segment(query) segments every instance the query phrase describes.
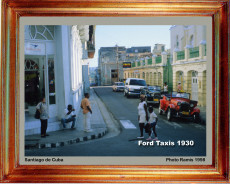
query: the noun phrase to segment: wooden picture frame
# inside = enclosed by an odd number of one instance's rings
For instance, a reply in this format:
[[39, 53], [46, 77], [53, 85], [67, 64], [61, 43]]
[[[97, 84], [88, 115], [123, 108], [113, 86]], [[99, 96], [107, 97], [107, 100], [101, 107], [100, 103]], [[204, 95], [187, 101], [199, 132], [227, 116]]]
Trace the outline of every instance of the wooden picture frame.
[[[0, 128], [1, 134], [0, 153], [1, 157], [0, 164], [0, 182], [54, 182], [59, 182], [63, 183], [72, 182], [95, 182], [99, 183], [106, 182], [136, 182], [174, 182], [191, 181], [210, 181], [225, 182], [229, 181], [229, 42], [229, 0], [220, 1], [196, 0], [191, 1], [187, 0], [128, 0], [124, 1], [120, 0], [84, 0], [80, 1], [76, 0], [43, 0], [39, 1], [25, 0], [3, 0], [2, 5], [2, 40], [1, 73], [0, 94], [1, 98], [0, 115], [1, 124]], [[19, 22], [21, 17], [29, 17], [42, 16], [60, 16], [64, 17], [73, 16], [115, 17], [120, 16], [130, 17], [175, 16], [201, 16], [212, 17], [213, 24], [212, 39], [213, 44], [212, 53], [212, 64], [213, 68], [212, 83], [213, 112], [212, 131], [213, 136], [212, 163], [211, 165], [161, 166], [150, 166], [140, 165], [132, 166], [106, 165], [86, 166], [81, 165], [75, 166], [39, 165], [19, 165], [19, 158], [19, 89], [19, 46]]]

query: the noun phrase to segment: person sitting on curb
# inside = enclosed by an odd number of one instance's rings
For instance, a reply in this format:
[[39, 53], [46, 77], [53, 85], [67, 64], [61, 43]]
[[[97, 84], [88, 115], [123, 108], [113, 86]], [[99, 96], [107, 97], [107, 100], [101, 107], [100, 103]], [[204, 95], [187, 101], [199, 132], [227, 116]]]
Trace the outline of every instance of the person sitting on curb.
[[66, 128], [66, 125], [65, 124], [72, 121], [72, 124], [71, 129], [74, 129], [76, 118], [76, 116], [74, 112], [76, 110], [71, 107], [73, 106], [69, 104], [67, 108], [67, 109], [64, 110], [64, 116], [61, 120], [61, 122], [63, 126], [63, 128]]

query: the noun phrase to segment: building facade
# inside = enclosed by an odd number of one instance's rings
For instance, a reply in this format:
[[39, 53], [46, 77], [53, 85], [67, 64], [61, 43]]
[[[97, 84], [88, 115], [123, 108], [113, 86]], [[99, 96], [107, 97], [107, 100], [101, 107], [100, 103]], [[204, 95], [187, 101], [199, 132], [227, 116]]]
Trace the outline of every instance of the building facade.
[[126, 55], [126, 49], [125, 47], [121, 47], [115, 46], [117, 47], [101, 47], [98, 52], [98, 59], [99, 79], [99, 85], [111, 85], [115, 82], [120, 81], [122, 81], [124, 77], [123, 74], [123, 62], [125, 61]]
[[173, 72], [173, 82], [174, 90], [177, 90], [177, 86], [180, 81], [182, 86], [182, 90], [191, 94], [191, 99], [198, 101], [198, 105], [202, 106], [206, 106], [206, 72], [207, 66], [206, 45], [206, 26], [198, 25], [193, 25], [187, 26], [178, 25], [170, 27], [171, 37], [171, 53], [173, 56], [172, 68]]
[[30, 26], [25, 26], [25, 38], [24, 47], [25, 59], [24, 63], [25, 71], [25, 135], [40, 133], [40, 121], [35, 119], [34, 118], [35, 108], [42, 97], [45, 97], [48, 108], [49, 118], [48, 131], [54, 131], [60, 129], [60, 120], [63, 115], [63, 111], [67, 106], [68, 104], [72, 104], [76, 111], [79, 111], [79, 105], [83, 94], [86, 88], [85, 89], [83, 78], [84, 75], [82, 67], [88, 64], [87, 58], [93, 57], [95, 50], [93, 50], [94, 41], [92, 27], [94, 31], [94, 26], [83, 26], [79, 25], [71, 26], [54, 26], [32, 25]]
[[[169, 59], [170, 53], [166, 52], [165, 49], [165, 45], [163, 44], [156, 44], [153, 50], [153, 54], [151, 51], [151, 47], [146, 47], [148, 48], [148, 52], [140, 53], [138, 57], [134, 60], [129, 60], [132, 62], [131, 67], [132, 68], [124, 69], [124, 77], [127, 78], [141, 78], [146, 80], [147, 85], [157, 85], [163, 87], [163, 82], [166, 82], [170, 78], [172, 78], [168, 75], [173, 73], [171, 72], [172, 73], [167, 72], [170, 70], [170, 61]], [[163, 78], [167, 78], [167, 80], [165, 79]]]
[[169, 91], [177, 91], [178, 83], [181, 83], [182, 91], [190, 93], [192, 100], [198, 101], [198, 105], [202, 106], [206, 106], [206, 73], [207, 63], [208, 59], [206, 55], [206, 26], [198, 25], [194, 25], [186, 26], [179, 25], [170, 27], [170, 32], [171, 48], [165, 52], [165, 48], [164, 44], [155, 44], [152, 55], [151, 57], [139, 58], [132, 62], [131, 68], [125, 69], [124, 72], [124, 77], [127, 78], [132, 77], [145, 79], [148, 85], [158, 85], [163, 87], [164, 82], [167, 82]]

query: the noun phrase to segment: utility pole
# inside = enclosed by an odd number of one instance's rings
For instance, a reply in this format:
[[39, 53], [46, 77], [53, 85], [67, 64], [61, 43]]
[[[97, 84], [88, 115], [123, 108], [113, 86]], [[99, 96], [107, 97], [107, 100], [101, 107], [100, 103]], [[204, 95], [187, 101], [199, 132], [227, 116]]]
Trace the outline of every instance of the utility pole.
[[117, 82], [119, 82], [119, 71], [118, 58], [118, 45], [116, 43], [116, 55], [117, 69]]

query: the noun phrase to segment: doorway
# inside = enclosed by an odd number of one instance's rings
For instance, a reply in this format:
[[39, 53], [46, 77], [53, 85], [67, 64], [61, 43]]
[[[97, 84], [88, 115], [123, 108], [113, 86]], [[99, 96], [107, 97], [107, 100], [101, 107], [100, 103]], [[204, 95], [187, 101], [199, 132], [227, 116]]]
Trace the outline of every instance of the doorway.
[[193, 71], [192, 74], [192, 100], [198, 101], [198, 72], [197, 71]]
[[45, 79], [44, 66], [44, 58], [42, 57], [26, 57], [24, 62], [25, 70], [25, 109], [27, 109], [28, 111], [29, 106], [36, 106], [39, 102], [41, 100], [42, 96], [45, 96], [45, 84], [44, 77]]

